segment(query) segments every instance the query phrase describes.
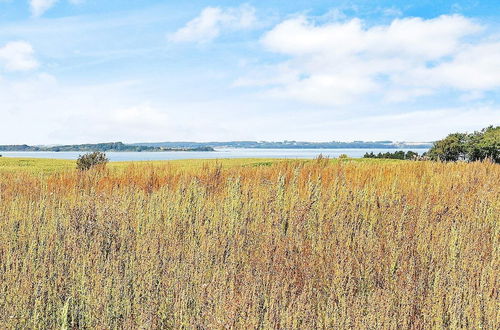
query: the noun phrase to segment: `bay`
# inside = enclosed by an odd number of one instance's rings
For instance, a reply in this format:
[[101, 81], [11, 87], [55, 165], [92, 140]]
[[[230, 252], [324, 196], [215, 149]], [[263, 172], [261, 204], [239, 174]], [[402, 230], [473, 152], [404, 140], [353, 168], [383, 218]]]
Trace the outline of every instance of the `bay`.
[[[179, 151], [159, 152], [110, 152], [106, 153], [110, 161], [143, 161], [166, 160], [195, 159], [212, 159], [235, 158], [269, 158], [292, 159], [313, 159], [317, 157], [321, 154], [326, 157], [336, 158], [343, 154], [353, 158], [362, 158], [366, 152], [382, 153], [389, 152], [393, 152], [401, 150], [406, 152], [410, 150], [421, 154], [428, 150], [423, 148], [406, 149], [266, 149], [244, 148], [222, 148], [212, 152]], [[84, 152], [1, 152], [2, 157], [31, 158], [68, 159], [77, 159], [79, 155], [86, 153]]]

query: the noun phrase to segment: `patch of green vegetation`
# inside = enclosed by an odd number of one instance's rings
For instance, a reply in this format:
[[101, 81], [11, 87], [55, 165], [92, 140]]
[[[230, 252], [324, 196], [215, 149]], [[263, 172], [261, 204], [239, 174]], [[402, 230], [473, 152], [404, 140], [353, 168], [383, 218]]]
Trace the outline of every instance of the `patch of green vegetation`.
[[272, 165], [273, 163], [274, 162], [267, 161], [266, 162], [262, 162], [251, 164], [251, 166], [256, 167], [267, 167]]
[[66, 171], [74, 169], [76, 162], [72, 160], [48, 159], [20, 158], [0, 157], [0, 172], [26, 172], [36, 174], [48, 174]]
[[[120, 172], [132, 165], [135, 166], [169, 166], [187, 171], [196, 171], [208, 166], [212, 166], [216, 163], [223, 168], [230, 168], [243, 166], [248, 167], [268, 167], [279, 162], [296, 161], [300, 161], [306, 163], [315, 161], [316, 160], [299, 159], [301, 160], [283, 159], [245, 158], [240, 159], [197, 159], [175, 160], [151, 161], [139, 161], [111, 162], [107, 164], [107, 168], [112, 171], [116, 171]], [[50, 174], [76, 170], [76, 160], [49, 159], [31, 158], [18, 158], [0, 157], [0, 172], [25, 172], [35, 174]], [[386, 159], [368, 159], [347, 158], [343, 159], [328, 159], [329, 162], [360, 162], [364, 163], [383, 162], [397, 162], [400, 160]]]

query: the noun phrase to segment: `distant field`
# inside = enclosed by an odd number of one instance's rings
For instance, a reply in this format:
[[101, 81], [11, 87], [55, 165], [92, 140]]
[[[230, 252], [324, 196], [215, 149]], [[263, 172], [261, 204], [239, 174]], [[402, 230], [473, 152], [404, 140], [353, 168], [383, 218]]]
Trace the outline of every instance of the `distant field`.
[[0, 172], [18, 172], [37, 173], [41, 173], [48, 174], [73, 169], [76, 167], [76, 162], [69, 160], [44, 159], [24, 158], [16, 158], [0, 157]]
[[[158, 161], [111, 162], [106, 167], [112, 171], [120, 171], [131, 166], [139, 167], [162, 166], [168, 166], [172, 168], [187, 170], [195, 170], [204, 166], [218, 164], [225, 168], [243, 166], [268, 166], [274, 163], [286, 161], [282, 159], [223, 159], [221, 160], [180, 160]], [[27, 158], [16, 158], [0, 157], [0, 172], [8, 173], [9, 172], [21, 172], [35, 174], [52, 174], [64, 172], [71, 172], [76, 170], [76, 161], [72, 160], [49, 159]]]
[[324, 160], [294, 161], [255, 159], [237, 159], [217, 161], [176, 161], [137, 163], [111, 163], [105, 171], [77, 172], [74, 161], [13, 159], [1, 158], [0, 163], [0, 329], [89, 329], [187, 328], [208, 329], [231, 328], [254, 329], [433, 329], [450, 328], [495, 329], [500, 322], [500, 166], [490, 163], [449, 163], [366, 160]]
[[[122, 170], [130, 166], [148, 167], [149, 166], [162, 166], [167, 165], [173, 168], [187, 170], [195, 170], [207, 166], [217, 164], [225, 168], [244, 166], [268, 166], [275, 163], [291, 161], [284, 159], [262, 159], [258, 158], [252, 159], [222, 159], [218, 160], [210, 159], [175, 160], [153, 161], [110, 162], [106, 167], [113, 171]], [[72, 171], [76, 168], [76, 161], [72, 160], [51, 159], [29, 158], [18, 158], [0, 157], [0, 172], [22, 172], [36, 174], [51, 174]], [[361, 162], [394, 162], [394, 160], [353, 159], [348, 161]], [[296, 160], [299, 162], [309, 162], [312, 160]], [[330, 161], [339, 161], [333, 159]]]

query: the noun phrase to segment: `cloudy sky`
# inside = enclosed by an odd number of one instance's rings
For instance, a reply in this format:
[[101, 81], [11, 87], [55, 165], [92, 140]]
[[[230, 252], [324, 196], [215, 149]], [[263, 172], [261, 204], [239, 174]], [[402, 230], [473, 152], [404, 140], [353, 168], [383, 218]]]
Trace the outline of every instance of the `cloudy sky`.
[[234, 1], [0, 0], [0, 144], [30, 144], [120, 141], [129, 142], [161, 141], [286, 140], [332, 141], [373, 140], [430, 141], [455, 131], [471, 131], [500, 122], [500, 4], [497, 0], [481, 1], [375, 1], [274, 0], [238, 2]]

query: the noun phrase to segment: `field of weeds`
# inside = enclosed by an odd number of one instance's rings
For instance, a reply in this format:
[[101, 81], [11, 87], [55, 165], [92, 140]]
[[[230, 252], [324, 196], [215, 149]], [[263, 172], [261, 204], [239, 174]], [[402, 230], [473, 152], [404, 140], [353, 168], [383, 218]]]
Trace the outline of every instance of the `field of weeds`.
[[0, 171], [0, 328], [66, 329], [71, 328], [199, 328], [268, 328], [303, 329], [322, 328], [391, 329], [456, 328], [495, 329], [500, 323], [500, 166], [491, 163], [371, 162], [335, 162], [319, 159], [314, 161], [258, 162], [226, 167], [216, 162], [208, 162], [187, 170], [169, 163], [150, 165], [133, 165], [99, 171], [78, 172], [70, 169], [39, 174], [34, 171]]

